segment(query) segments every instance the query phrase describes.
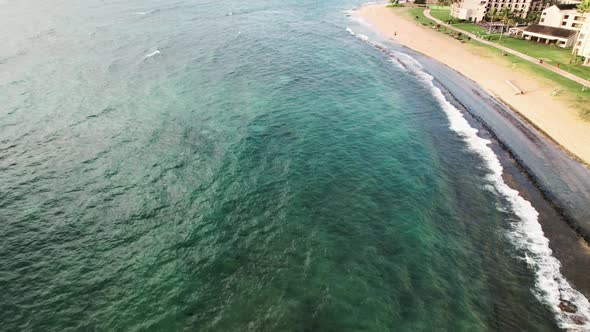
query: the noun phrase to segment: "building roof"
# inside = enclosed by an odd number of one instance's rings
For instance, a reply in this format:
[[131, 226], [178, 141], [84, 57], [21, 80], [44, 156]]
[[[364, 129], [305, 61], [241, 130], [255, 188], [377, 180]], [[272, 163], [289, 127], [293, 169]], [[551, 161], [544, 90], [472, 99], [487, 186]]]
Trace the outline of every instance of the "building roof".
[[567, 29], [548, 26], [536, 24], [532, 24], [522, 31], [551, 36], [561, 38], [569, 38], [577, 32], [575, 30], [571, 30]]
[[578, 5], [579, 4], [557, 4], [554, 6], [556, 6], [561, 10], [567, 10], [576, 9]]

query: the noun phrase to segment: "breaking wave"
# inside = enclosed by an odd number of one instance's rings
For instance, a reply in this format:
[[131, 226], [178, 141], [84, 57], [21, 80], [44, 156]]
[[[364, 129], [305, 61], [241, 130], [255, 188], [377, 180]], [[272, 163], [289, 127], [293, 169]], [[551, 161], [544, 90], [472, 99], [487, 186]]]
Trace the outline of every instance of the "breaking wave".
[[420, 63], [410, 56], [401, 52], [392, 51], [383, 45], [372, 41], [366, 35], [358, 34], [347, 28], [349, 33], [391, 57], [393, 62], [414, 73], [425, 83], [448, 117], [451, 129], [463, 138], [469, 149], [479, 155], [484, 161], [489, 171], [486, 177], [494, 191], [506, 201], [511, 210], [521, 221], [512, 225], [509, 237], [517, 248], [525, 252], [525, 260], [535, 275], [535, 282], [536, 288], [532, 291], [540, 301], [549, 307], [554, 314], [559, 326], [567, 330], [578, 331], [585, 331], [590, 330], [590, 303], [585, 296], [573, 288], [560, 271], [561, 264], [553, 255], [547, 239], [538, 220], [539, 214], [529, 201], [525, 200], [518, 192], [507, 185], [502, 178], [503, 168], [497, 156], [489, 146], [491, 142], [478, 136], [478, 130], [470, 126], [460, 110], [453, 106], [445, 97], [442, 91], [434, 85], [434, 78], [424, 71]]

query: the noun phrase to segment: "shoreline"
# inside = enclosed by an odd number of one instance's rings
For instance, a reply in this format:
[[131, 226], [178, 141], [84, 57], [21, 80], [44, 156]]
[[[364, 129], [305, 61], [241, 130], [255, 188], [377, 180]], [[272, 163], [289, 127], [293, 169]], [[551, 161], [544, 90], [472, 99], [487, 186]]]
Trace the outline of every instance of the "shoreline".
[[[575, 317], [568, 317], [561, 307], [572, 303], [562, 297], [571, 281], [573, 288], [590, 298], [590, 279], [580, 267], [590, 264], [590, 210], [587, 205], [590, 200], [590, 170], [581, 162], [543, 131], [543, 127], [528, 118], [518, 108], [508, 105], [501, 96], [492, 93], [476, 80], [437, 58], [402, 43], [384, 46], [370, 42], [363, 35], [362, 39], [391, 57], [405, 67], [403, 57], [396, 56], [397, 51], [408, 55], [420, 64], [421, 70], [433, 76], [433, 84], [443, 91], [447, 101], [462, 112], [470, 124], [491, 141], [491, 146], [505, 170], [502, 178], [534, 207], [533, 211], [523, 213], [513, 202], [513, 211], [523, 220], [524, 227], [535, 226], [518, 234], [526, 238], [540, 234], [542, 239], [535, 238], [549, 247], [549, 256], [538, 257], [534, 265], [541, 269], [546, 268], [545, 264], [553, 266], [552, 271], [558, 276], [563, 272], [565, 284], [559, 283], [559, 288], [548, 292], [553, 294], [543, 300], [554, 312], [560, 321], [576, 321]], [[382, 35], [390, 37], [359, 13], [365, 8], [378, 7], [389, 10], [381, 5], [369, 5], [355, 12], [354, 16], [360, 16]], [[586, 317], [590, 309], [587, 299], [582, 297], [579, 302]], [[425, 28], [426, 32], [439, 34], [441, 38], [451, 39], [442, 34]], [[547, 276], [546, 271], [537, 276], [542, 279]], [[584, 317], [582, 326], [589, 322]], [[537, 220], [531, 224], [531, 218]]]
[[[546, 136], [553, 141], [574, 158], [588, 166], [590, 162], [590, 122], [580, 119], [575, 109], [569, 105], [573, 102], [564, 96], [551, 96], [556, 84], [545, 78], [526, 72], [506, 59], [495, 57], [482, 51], [480, 46], [463, 44], [444, 34], [422, 25], [412, 20], [407, 13], [403, 12], [404, 8], [388, 8], [381, 4], [370, 4], [356, 9], [352, 15], [363, 20], [384, 37], [440, 62], [459, 72], [484, 88], [486, 92], [510, 107]], [[509, 80], [513, 82], [526, 94], [516, 95], [514, 89], [505, 82]]]
[[[550, 136], [544, 127], [527, 117], [524, 111], [507, 103], [503, 97], [492, 93], [476, 79], [468, 76], [445, 62], [413, 48], [390, 37], [387, 32], [398, 36], [402, 34], [411, 35], [409, 31], [400, 31], [389, 29], [383, 30], [379, 27], [391, 21], [381, 22], [378, 27], [371, 19], [373, 16], [366, 17], [365, 13], [391, 13], [384, 17], [405, 22], [404, 27], [414, 30], [423, 30], [428, 36], [417, 35], [413, 38], [441, 38], [445, 43], [450, 42], [455, 51], [463, 45], [440, 33], [409, 22], [408, 18], [395, 14], [393, 10], [382, 5], [368, 5], [355, 10], [353, 15], [370, 24], [370, 28], [393, 41], [394, 45], [399, 44], [402, 52], [409, 53], [419, 61], [427, 72], [432, 75], [439, 84], [443, 86], [462, 107], [486, 127], [521, 166], [544, 196], [548, 200], [558, 209], [563, 218], [586, 242], [590, 244], [590, 209], [587, 204], [590, 200], [590, 170], [584, 160], [572, 154], [561, 143]], [[482, 67], [487, 67], [486, 58], [481, 57], [479, 61]], [[585, 136], [590, 134], [590, 123], [589, 128], [580, 141], [584, 142]], [[497, 69], [498, 64], [492, 62], [491, 69]], [[525, 101], [537, 98], [529, 95]], [[469, 54], [469, 49], [460, 51]], [[511, 87], [506, 84], [505, 87], [510, 91]], [[540, 101], [533, 100], [533, 106]], [[590, 148], [590, 137], [587, 144]]]

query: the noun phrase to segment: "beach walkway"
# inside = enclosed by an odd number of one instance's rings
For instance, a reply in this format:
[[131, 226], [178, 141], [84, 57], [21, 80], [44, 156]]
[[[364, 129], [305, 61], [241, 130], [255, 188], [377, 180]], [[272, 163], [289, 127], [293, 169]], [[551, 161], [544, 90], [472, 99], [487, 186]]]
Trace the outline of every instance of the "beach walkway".
[[489, 41], [481, 39], [476, 35], [472, 33], [456, 28], [434, 17], [430, 13], [430, 9], [428, 8], [424, 10], [424, 14], [428, 19], [432, 20], [437, 23], [450, 29], [461, 33], [479, 42], [496, 48], [508, 53], [519, 57], [530, 62], [543, 67], [556, 73], [562, 76], [578, 83], [587, 87], [590, 87], [590, 81], [581, 78], [577, 76], [558, 68], [545, 63], [539, 63], [540, 60], [525, 54]]

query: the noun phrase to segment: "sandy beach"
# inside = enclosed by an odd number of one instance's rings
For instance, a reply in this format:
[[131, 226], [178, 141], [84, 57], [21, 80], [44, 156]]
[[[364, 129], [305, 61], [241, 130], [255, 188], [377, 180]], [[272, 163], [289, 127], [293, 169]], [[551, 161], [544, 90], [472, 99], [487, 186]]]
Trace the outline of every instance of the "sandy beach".
[[[590, 165], [590, 123], [579, 118], [576, 109], [570, 106], [571, 101], [561, 96], [551, 96], [556, 87], [551, 81], [525, 72], [516, 68], [507, 60], [483, 55], [480, 49], [471, 45], [462, 44], [446, 35], [419, 24], [406, 15], [401, 8], [388, 8], [383, 5], [368, 5], [359, 9], [356, 14], [379, 31], [383, 36], [444, 63], [482, 86], [487, 92], [508, 104], [569, 152]], [[507, 79], [513, 82], [526, 93], [518, 96], [512, 87], [507, 84]]]

